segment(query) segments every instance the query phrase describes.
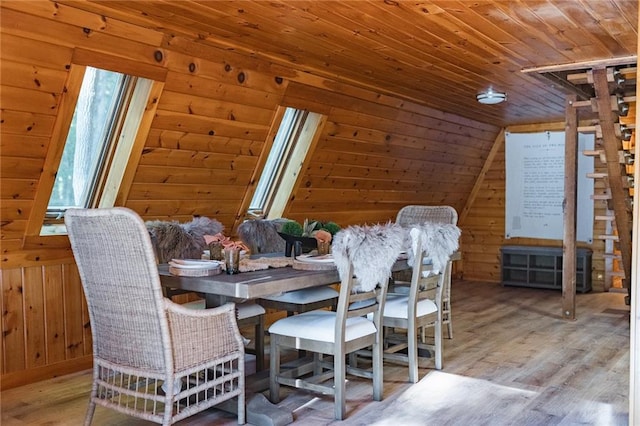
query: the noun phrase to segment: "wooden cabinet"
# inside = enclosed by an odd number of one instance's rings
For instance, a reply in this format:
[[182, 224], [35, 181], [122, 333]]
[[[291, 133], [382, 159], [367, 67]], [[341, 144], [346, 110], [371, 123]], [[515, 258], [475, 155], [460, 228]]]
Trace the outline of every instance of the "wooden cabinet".
[[[503, 285], [529, 287], [562, 290], [562, 248], [552, 247], [522, 246], [502, 246], [501, 251], [501, 272]], [[591, 282], [591, 261], [592, 251], [588, 249], [577, 249], [576, 270], [576, 291], [583, 293], [590, 291], [592, 287]]]

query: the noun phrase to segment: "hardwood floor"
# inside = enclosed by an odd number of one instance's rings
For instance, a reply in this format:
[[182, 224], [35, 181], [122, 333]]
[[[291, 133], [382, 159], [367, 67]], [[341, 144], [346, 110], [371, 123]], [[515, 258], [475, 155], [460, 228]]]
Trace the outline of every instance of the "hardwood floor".
[[[352, 378], [347, 385], [347, 419], [342, 422], [333, 422], [332, 398], [297, 391], [284, 393], [281, 405], [293, 409], [295, 424], [322, 425], [337, 423], [348, 425], [539, 425], [628, 425], [629, 350], [629, 307], [624, 304], [624, 295], [619, 293], [590, 293], [577, 295], [577, 321], [566, 321], [561, 318], [561, 294], [553, 291], [514, 288], [480, 282], [454, 281], [452, 286], [453, 340], [445, 339], [444, 369], [420, 368], [421, 382], [412, 386], [407, 383], [406, 367], [391, 364], [385, 365], [385, 399], [381, 402], [371, 402], [371, 383], [363, 379]], [[90, 373], [88, 371], [6, 391], [1, 394], [1, 425], [77, 425], [83, 422], [90, 385]], [[235, 416], [216, 410], [210, 410], [179, 423], [194, 425], [235, 425]], [[97, 407], [93, 425], [142, 425], [147, 423]]]

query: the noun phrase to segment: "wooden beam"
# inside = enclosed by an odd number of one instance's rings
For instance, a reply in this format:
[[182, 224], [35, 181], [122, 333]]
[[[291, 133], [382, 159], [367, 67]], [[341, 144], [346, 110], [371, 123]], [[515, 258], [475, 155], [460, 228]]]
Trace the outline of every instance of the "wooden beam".
[[577, 184], [578, 124], [577, 111], [573, 104], [577, 99], [576, 94], [567, 95], [565, 107], [566, 120], [565, 131], [565, 166], [563, 212], [564, 217], [562, 274], [562, 315], [563, 319], [575, 320], [576, 294], [576, 230]]
[[600, 123], [604, 145], [611, 197], [619, 240], [619, 248], [621, 253], [623, 270], [625, 274], [625, 287], [629, 288], [631, 273], [631, 227], [630, 206], [628, 193], [624, 187], [622, 179], [622, 166], [618, 159], [618, 151], [622, 148], [621, 143], [616, 136], [615, 124], [618, 120], [609, 107], [610, 102], [609, 97], [610, 95], [606, 69], [602, 68], [593, 70], [594, 85], [597, 99]]
[[489, 153], [470, 193], [467, 199], [467, 201], [459, 216], [458, 223], [459, 225], [463, 224], [479, 191], [484, 179], [490, 168], [498, 151], [504, 146], [505, 138], [505, 131], [503, 128], [496, 137]]
[[524, 73], [536, 72], [540, 73], [545, 72], [550, 72], [567, 71], [591, 68], [598, 66], [614, 66], [630, 64], [635, 64], [637, 61], [637, 55], [622, 56], [624, 57], [605, 59], [593, 60], [589, 61], [577, 62], [536, 67], [525, 68], [520, 71]]

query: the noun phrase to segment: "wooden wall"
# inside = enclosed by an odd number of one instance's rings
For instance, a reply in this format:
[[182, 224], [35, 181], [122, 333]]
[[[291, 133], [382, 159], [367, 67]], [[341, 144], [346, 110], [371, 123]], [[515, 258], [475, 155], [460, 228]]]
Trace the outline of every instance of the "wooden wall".
[[[465, 279], [495, 282], [501, 282], [500, 249], [503, 245], [521, 245], [562, 247], [562, 241], [526, 238], [505, 239], [505, 213], [506, 195], [504, 138], [498, 138], [494, 147], [495, 155], [487, 165], [486, 174], [479, 177], [477, 191], [464, 210], [461, 219], [462, 236], [461, 243], [463, 254], [463, 271]], [[596, 236], [606, 234], [604, 222], [594, 221], [594, 239], [592, 244], [579, 243], [578, 246], [592, 249], [592, 285], [595, 291], [604, 291], [604, 259], [605, 245], [604, 240], [598, 240]], [[564, 130], [564, 123], [548, 123], [542, 125], [516, 126], [506, 129], [514, 133], [520, 133]], [[606, 201], [594, 200], [594, 215], [604, 215], [606, 210]], [[594, 195], [601, 195], [606, 191], [602, 179], [594, 181]], [[606, 166], [597, 159], [594, 162], [595, 172], [606, 171]]]
[[[266, 153], [263, 149], [280, 106], [303, 107], [327, 116], [320, 138], [304, 166], [284, 215], [296, 219], [334, 220], [343, 226], [391, 220], [402, 206], [409, 204], [447, 204], [469, 213], [462, 223], [463, 277], [498, 282], [499, 274], [497, 255], [504, 229], [504, 157], [499, 152], [492, 163], [484, 165], [501, 128], [442, 112], [375, 92], [313, 76], [295, 68], [278, 66], [175, 34], [164, 33], [46, 1], [3, 2], [0, 9], [2, 117], [0, 127], [1, 278], [2, 332], [0, 367], [2, 387], [9, 387], [90, 366], [91, 338], [81, 288], [66, 237], [39, 237], [43, 200], [48, 201], [39, 191], [54, 179], [50, 153], [60, 149], [59, 113], [70, 108], [65, 103], [65, 86], [71, 64], [93, 65], [135, 74], [156, 75], [165, 85], [152, 101], [156, 112], [148, 127], [148, 136], [119, 198], [120, 203], [137, 211], [144, 219], [189, 220], [193, 214], [217, 218], [231, 234], [242, 219]], [[477, 193], [469, 200], [479, 177], [483, 178]]]

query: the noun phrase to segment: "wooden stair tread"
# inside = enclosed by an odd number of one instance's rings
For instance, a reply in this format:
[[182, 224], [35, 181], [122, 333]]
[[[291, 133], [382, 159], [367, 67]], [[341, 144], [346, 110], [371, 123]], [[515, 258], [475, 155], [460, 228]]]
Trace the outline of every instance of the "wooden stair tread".
[[596, 179], [608, 177], [606, 172], [594, 172], [592, 173], [588, 173], [585, 175], [589, 178], [593, 178]]
[[607, 235], [601, 234], [603, 235], [598, 235], [598, 239], [608, 240], [617, 241], [619, 240], [619, 236], [617, 235]]

